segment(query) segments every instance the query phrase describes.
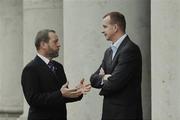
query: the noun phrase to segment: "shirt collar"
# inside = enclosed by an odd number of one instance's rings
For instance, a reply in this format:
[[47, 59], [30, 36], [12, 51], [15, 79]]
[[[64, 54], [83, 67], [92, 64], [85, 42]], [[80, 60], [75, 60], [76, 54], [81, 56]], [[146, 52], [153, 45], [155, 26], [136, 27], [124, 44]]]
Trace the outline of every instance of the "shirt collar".
[[112, 42], [111, 47], [113, 49], [118, 49], [118, 48], [124, 39], [127, 35], [128, 34], [125, 34], [119, 38], [114, 44]]
[[47, 64], [48, 64], [50, 60], [45, 57], [42, 55], [38, 53], [37, 52], [37, 56], [38, 56]]

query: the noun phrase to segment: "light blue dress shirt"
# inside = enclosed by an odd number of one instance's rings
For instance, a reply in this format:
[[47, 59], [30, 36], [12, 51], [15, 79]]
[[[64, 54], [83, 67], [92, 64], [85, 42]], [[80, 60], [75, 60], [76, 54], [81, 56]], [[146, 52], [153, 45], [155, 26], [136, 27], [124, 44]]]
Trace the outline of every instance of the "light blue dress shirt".
[[125, 34], [119, 38], [116, 42], [111, 44], [111, 48], [113, 52], [112, 57], [112, 61], [114, 57], [118, 49], [118, 48], [124, 39], [127, 35], [128, 34]]

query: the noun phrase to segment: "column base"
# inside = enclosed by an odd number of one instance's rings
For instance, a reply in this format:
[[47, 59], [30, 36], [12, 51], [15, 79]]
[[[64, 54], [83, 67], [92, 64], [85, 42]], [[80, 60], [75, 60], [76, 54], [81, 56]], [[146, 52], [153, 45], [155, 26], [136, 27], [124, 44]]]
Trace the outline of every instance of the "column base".
[[22, 113], [4, 113], [0, 112], [0, 120], [18, 120], [18, 119]]

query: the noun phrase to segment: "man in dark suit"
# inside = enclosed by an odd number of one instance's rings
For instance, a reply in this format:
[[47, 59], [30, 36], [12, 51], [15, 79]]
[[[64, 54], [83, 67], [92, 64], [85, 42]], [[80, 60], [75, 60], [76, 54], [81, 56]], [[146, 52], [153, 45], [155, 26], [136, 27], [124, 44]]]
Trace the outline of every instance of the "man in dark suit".
[[67, 82], [65, 73], [62, 65], [59, 63], [53, 60], [51, 60], [59, 55], [59, 51], [60, 45], [58, 37], [55, 31], [53, 30], [46, 29], [38, 32], [35, 40], [35, 44], [37, 51], [37, 56], [30, 63], [26, 65], [22, 73], [22, 78], [21, 82], [25, 98], [30, 106], [29, 110], [28, 119], [29, 120], [67, 120], [66, 113], [66, 103], [81, 100], [82, 96], [83, 93], [86, 92], [90, 91], [90, 85], [85, 85], [83, 80], [82, 79], [80, 83], [76, 88], [72, 89], [68, 88], [68, 82]]
[[97, 88], [101, 88], [100, 95], [104, 96], [103, 107], [102, 120], [142, 120], [142, 114], [141, 91], [141, 84], [142, 64], [142, 60], [141, 53], [139, 48], [136, 44], [132, 42], [126, 33], [125, 34], [126, 23], [124, 15], [118, 12], [113, 12], [106, 14], [103, 18], [103, 29], [102, 33], [103, 33], [107, 40], [112, 42], [111, 46], [105, 52], [104, 57], [102, 63], [97, 71], [92, 75], [90, 79], [92, 87]]

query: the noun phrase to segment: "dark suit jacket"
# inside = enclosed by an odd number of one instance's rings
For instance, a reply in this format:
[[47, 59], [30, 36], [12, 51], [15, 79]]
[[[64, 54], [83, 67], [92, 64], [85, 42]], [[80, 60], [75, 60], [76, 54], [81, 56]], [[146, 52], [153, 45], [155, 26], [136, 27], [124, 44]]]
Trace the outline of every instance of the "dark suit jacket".
[[[111, 48], [109, 48], [105, 51], [104, 58], [101, 65], [97, 71], [92, 75], [90, 79], [91, 83], [92, 86], [96, 88], [101, 88], [100, 95], [104, 95], [102, 120], [142, 120], [142, 113], [141, 92], [141, 83], [142, 63], [142, 59], [139, 47], [130, 40], [128, 36], [127, 36], [120, 45], [114, 57], [113, 62], [111, 59]], [[111, 74], [112, 76], [108, 78], [108, 81], [104, 81], [104, 85], [101, 85], [102, 76], [99, 73], [101, 66], [104, 70], [106, 75], [107, 74]]]
[[53, 73], [42, 59], [37, 56], [36, 56], [34, 60], [33, 60], [28, 64], [25, 67], [22, 73], [22, 77], [21, 81], [24, 94], [25, 97], [27, 101], [30, 106], [28, 118], [28, 120], [66, 120], [66, 104], [67, 102], [71, 102], [79, 100], [83, 97], [81, 95], [80, 97], [73, 99], [63, 97], [60, 91], [61, 86], [67, 82], [65, 74], [63, 67], [59, 62], [53, 61], [53, 63], [56, 68], [56, 73]]

